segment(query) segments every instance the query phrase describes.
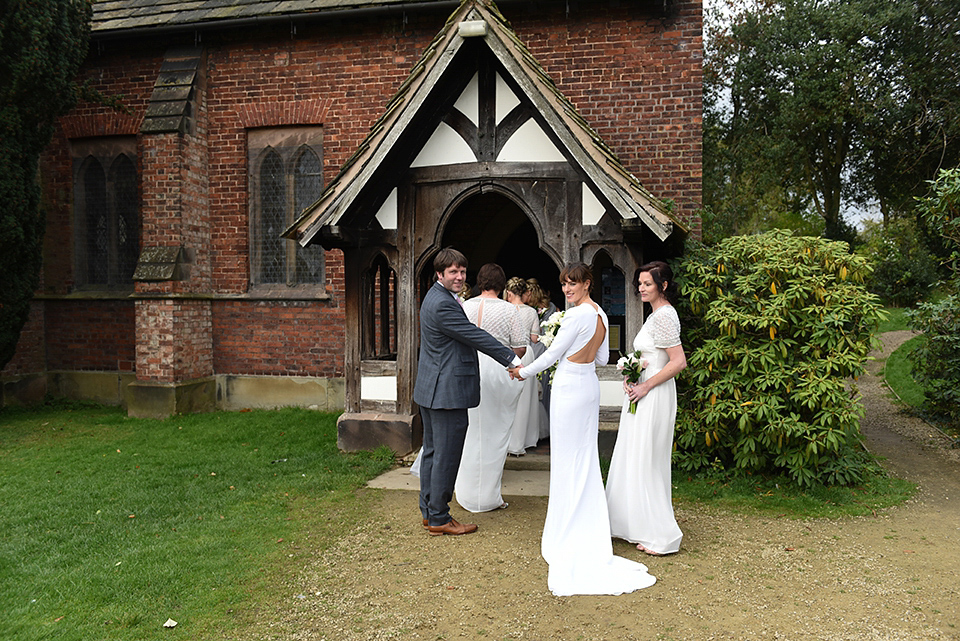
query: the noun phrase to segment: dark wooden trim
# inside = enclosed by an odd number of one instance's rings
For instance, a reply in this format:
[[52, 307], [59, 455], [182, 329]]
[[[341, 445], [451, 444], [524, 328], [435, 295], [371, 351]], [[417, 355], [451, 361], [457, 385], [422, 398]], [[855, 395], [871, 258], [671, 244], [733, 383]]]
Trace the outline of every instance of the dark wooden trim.
[[479, 138], [479, 132], [477, 126], [465, 115], [457, 109], [453, 108], [443, 117], [443, 122], [452, 128], [466, 142], [477, 157], [480, 157]]

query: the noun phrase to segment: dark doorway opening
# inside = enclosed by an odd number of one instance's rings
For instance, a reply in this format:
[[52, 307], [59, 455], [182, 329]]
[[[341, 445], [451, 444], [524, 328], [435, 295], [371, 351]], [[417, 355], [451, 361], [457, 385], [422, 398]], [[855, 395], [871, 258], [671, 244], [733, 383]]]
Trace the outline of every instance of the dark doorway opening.
[[558, 308], [563, 309], [563, 297], [558, 284], [560, 269], [546, 253], [542, 251], [535, 228], [521, 208], [509, 198], [499, 193], [484, 193], [469, 198], [461, 204], [453, 214], [444, 231], [442, 246], [451, 246], [464, 253], [469, 263], [467, 281], [472, 287], [476, 282], [476, 274], [482, 265], [492, 262], [500, 265], [508, 277], [536, 278], [544, 290], [550, 292], [551, 298]]

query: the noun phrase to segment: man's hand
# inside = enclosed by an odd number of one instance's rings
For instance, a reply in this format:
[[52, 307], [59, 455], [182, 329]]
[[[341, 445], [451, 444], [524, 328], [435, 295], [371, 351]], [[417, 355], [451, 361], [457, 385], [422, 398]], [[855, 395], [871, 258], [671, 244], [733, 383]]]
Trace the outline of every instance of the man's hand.
[[508, 367], [507, 370], [509, 374], [511, 379], [521, 381], [526, 380], [519, 376], [519, 367]]

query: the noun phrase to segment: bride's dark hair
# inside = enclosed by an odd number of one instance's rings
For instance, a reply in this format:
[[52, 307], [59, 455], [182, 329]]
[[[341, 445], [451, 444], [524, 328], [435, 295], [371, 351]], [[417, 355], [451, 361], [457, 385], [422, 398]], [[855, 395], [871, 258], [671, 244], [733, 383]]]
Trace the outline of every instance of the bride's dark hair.
[[668, 264], [662, 261], [652, 261], [640, 267], [637, 272], [637, 278], [642, 273], [646, 272], [650, 274], [658, 290], [672, 305], [676, 305], [679, 297], [679, 290], [674, 281], [672, 270]]

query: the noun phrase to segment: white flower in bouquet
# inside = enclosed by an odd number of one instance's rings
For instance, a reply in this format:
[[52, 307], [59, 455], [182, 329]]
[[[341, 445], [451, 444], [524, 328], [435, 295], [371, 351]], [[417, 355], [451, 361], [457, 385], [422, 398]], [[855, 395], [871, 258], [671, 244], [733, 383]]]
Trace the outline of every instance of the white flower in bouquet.
[[549, 347], [555, 338], [558, 331], [565, 312], [563, 311], [556, 311], [542, 323], [543, 336], [539, 340], [544, 346]]
[[[626, 378], [629, 383], [635, 383], [639, 381], [643, 371], [647, 366], [646, 360], [641, 357], [641, 352], [635, 351], [619, 358], [616, 366], [618, 371]], [[637, 401], [631, 401], [628, 411], [631, 413], [636, 413]]]

